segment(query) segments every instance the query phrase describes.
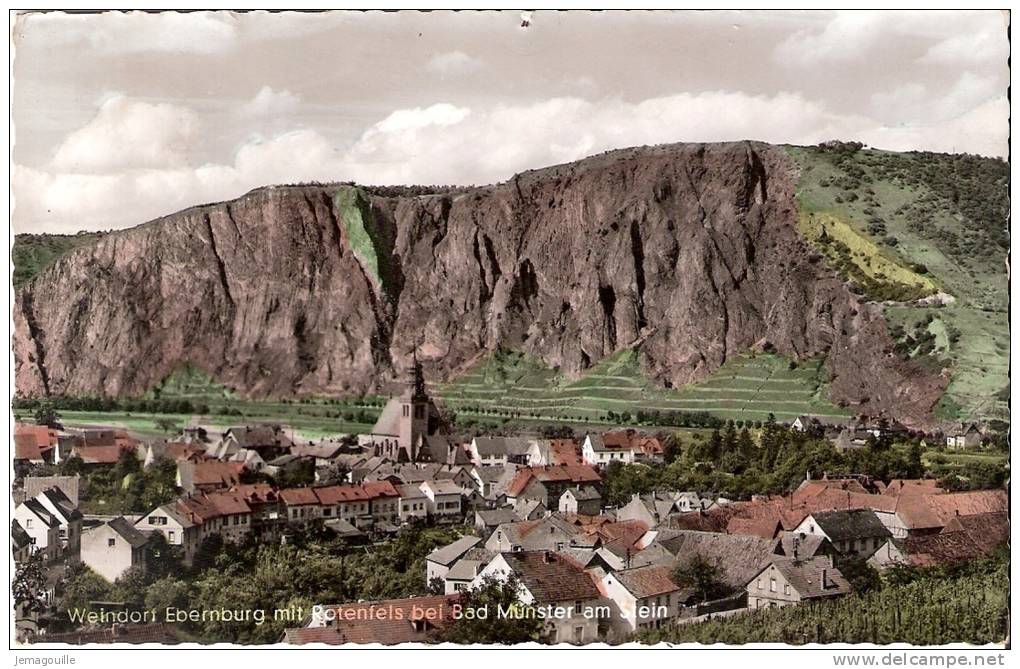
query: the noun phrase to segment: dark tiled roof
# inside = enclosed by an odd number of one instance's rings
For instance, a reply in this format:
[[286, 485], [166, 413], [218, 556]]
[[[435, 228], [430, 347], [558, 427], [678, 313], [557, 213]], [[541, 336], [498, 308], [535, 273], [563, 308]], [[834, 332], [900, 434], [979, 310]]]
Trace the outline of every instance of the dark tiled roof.
[[149, 539], [148, 535], [138, 530], [128, 521], [122, 515], [107, 522], [107, 525], [118, 534], [133, 547], [137, 548], [146, 544]]
[[679, 587], [673, 580], [671, 576], [671, 567], [664, 565], [650, 565], [631, 569], [627, 569], [616, 572], [613, 575], [628, 591], [637, 598], [651, 597], [673, 592], [680, 591]]
[[600, 593], [590, 575], [578, 564], [566, 556], [549, 551], [532, 551], [501, 554], [507, 563], [539, 604], [596, 599], [600, 597]]
[[818, 525], [832, 541], [850, 540], [873, 537], [887, 537], [891, 535], [873, 510], [867, 509], [857, 509], [846, 511], [825, 511], [811, 514]]
[[789, 558], [776, 559], [773, 563], [776, 568], [790, 584], [793, 589], [804, 599], [812, 599], [846, 594], [851, 591], [851, 586], [839, 570], [833, 566], [830, 558], [826, 556], [819, 556], [805, 560]]

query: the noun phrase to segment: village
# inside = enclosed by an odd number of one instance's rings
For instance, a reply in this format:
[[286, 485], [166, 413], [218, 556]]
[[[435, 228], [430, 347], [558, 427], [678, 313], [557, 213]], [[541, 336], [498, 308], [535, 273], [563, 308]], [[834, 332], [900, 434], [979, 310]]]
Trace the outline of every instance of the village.
[[[387, 403], [370, 433], [313, 442], [293, 438], [284, 425], [241, 425], [218, 434], [193, 426], [171, 439], [142, 442], [121, 428], [66, 428], [18, 422], [15, 429], [15, 503], [11, 546], [20, 570], [31, 564], [41, 572], [37, 601], [21, 601], [17, 623], [18, 637], [26, 641], [101, 642], [180, 641], [169, 616], [109, 624], [117, 617], [78, 617], [73, 630], [49, 631], [47, 621], [66, 613], [57, 610], [62, 579], [71, 566], [83, 565], [109, 583], [147, 570], [155, 550], [168, 546], [184, 568], [201, 568], [205, 544], [286, 544], [311, 533], [366, 552], [416, 527], [446, 527], [458, 538], [427, 553], [418, 596], [376, 601], [318, 601], [275, 640], [293, 644], [434, 642], [465, 617], [528, 615], [541, 618], [540, 640], [549, 643], [625, 642], [645, 632], [767, 609], [830, 600], [852, 594], [861, 567], [881, 573], [895, 568], [961, 564], [990, 556], [1008, 542], [1007, 494], [1002, 488], [948, 491], [934, 477], [884, 480], [865, 475], [805, 470], [803, 480], [790, 490], [735, 500], [706, 490], [650, 490], [613, 502], [606, 497], [610, 473], [630, 464], [665, 465], [667, 447], [658, 436], [627, 428], [552, 438], [490, 434], [461, 440], [445, 431], [416, 362], [404, 392]], [[113, 515], [81, 508], [87, 473], [126, 466], [145, 472], [172, 463], [175, 474], [169, 498], [142, 513]], [[886, 422], [842, 425], [805, 415], [782, 429], [829, 439], [839, 451], [866, 448], [874, 439], [905, 428]], [[475, 592], [512, 583], [514, 604], [495, 608], [475, 606]], [[950, 449], [977, 448], [983, 436], [975, 424], [938, 437]], [[38, 475], [39, 469], [73, 463], [76, 474]], [[122, 602], [89, 602], [93, 610], [117, 612]]]

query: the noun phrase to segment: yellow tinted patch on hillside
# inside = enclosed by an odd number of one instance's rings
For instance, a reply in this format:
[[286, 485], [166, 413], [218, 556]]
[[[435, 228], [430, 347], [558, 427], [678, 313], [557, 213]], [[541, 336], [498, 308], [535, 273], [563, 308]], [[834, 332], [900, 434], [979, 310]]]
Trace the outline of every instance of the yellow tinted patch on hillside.
[[[797, 218], [798, 230], [805, 238], [832, 260], [848, 260], [864, 275], [876, 282], [918, 287], [923, 294], [935, 294], [938, 290], [936, 284], [929, 278], [917, 273], [885, 255], [877, 244], [858, 232], [846, 221], [834, 214], [827, 212], [813, 212], [799, 211]], [[833, 248], [840, 244], [849, 252], [843, 257], [837, 259]]]

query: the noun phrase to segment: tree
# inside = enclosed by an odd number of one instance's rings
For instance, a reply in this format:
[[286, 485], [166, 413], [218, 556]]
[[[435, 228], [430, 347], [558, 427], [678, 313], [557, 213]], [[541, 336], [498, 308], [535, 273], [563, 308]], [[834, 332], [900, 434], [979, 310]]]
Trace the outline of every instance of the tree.
[[153, 421], [156, 427], [166, 434], [179, 431], [179, 423], [173, 419], [165, 417], [158, 417]]
[[[486, 577], [479, 588], [464, 592], [458, 609], [460, 617], [456, 619], [440, 634], [439, 641], [463, 644], [514, 644], [538, 641], [543, 633], [543, 620], [530, 611], [531, 607], [520, 602], [518, 596], [521, 587], [516, 577], [512, 573], [506, 581], [501, 581], [491, 576]], [[499, 615], [499, 609], [515, 611], [518, 615]]]
[[41, 400], [34, 414], [35, 421], [39, 425], [44, 425], [56, 429], [60, 428], [59, 416], [53, 403], [49, 398]]
[[722, 573], [717, 561], [712, 561], [706, 558], [700, 553], [695, 553], [690, 560], [678, 562], [673, 571], [673, 576], [676, 583], [681, 589], [691, 589], [698, 601], [708, 601], [721, 598], [728, 594], [729, 589], [722, 579]]
[[15, 608], [20, 612], [28, 613], [39, 612], [45, 609], [45, 581], [42, 570], [42, 552], [36, 552], [27, 560], [16, 567], [15, 576], [12, 583], [12, 594], [15, 604]]

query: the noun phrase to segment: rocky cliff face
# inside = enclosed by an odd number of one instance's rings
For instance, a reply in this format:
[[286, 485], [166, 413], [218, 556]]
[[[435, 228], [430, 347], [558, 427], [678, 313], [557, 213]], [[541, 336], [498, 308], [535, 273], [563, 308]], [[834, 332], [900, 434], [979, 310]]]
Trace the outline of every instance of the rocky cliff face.
[[638, 346], [645, 371], [662, 384], [677, 386], [705, 377], [732, 355], [766, 343], [793, 359], [826, 355], [833, 398], [872, 415], [883, 411], [914, 424], [925, 422], [945, 382], [895, 359], [879, 309], [859, 302], [798, 236], [794, 224], [794, 166], [782, 149], [758, 144], [734, 143], [629, 149], [524, 174], [496, 186], [416, 196], [389, 189], [308, 186], [258, 189], [232, 202], [198, 207], [119, 233], [68, 254], [16, 293], [15, 318], [16, 389], [25, 394], [137, 394], [188, 362], [249, 395], [334, 394], [383, 390], [417, 347], [433, 379], [447, 378], [497, 345], [521, 349], [574, 375], [622, 347]]

